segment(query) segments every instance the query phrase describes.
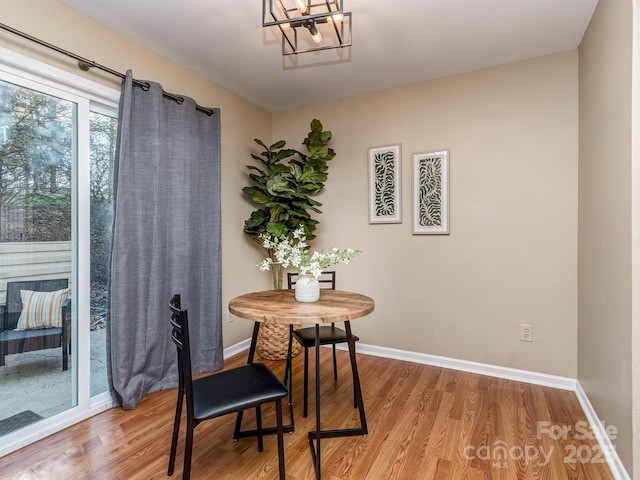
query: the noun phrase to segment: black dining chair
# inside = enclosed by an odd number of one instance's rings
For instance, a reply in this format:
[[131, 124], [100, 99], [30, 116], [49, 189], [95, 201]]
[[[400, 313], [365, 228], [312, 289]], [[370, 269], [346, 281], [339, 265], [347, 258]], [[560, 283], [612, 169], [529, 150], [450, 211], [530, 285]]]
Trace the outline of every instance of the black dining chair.
[[275, 402], [276, 412], [279, 476], [281, 480], [285, 480], [284, 448], [282, 418], [282, 399], [288, 395], [288, 389], [273, 373], [267, 366], [261, 363], [252, 363], [239, 367], [195, 379], [192, 376], [187, 310], [181, 310], [180, 295], [175, 294], [169, 302], [171, 314], [171, 338], [177, 348], [178, 358], [179, 380], [178, 393], [168, 471], [169, 477], [173, 474], [180, 427], [183, 400], [186, 396], [186, 434], [183, 473], [182, 480], [189, 480], [190, 474], [194, 429], [200, 422], [255, 407], [257, 428], [258, 450], [263, 451], [261, 406], [265, 403]]
[[[304, 391], [303, 418], [308, 416], [308, 349], [315, 347], [315, 327], [306, 327], [295, 329], [290, 325], [289, 348], [289, 356], [291, 353], [291, 344], [293, 339], [300, 343], [304, 349]], [[331, 325], [323, 325], [319, 327], [319, 345], [332, 345], [333, 361], [334, 379], [336, 382], [338, 378], [337, 369], [336, 344], [347, 342], [347, 335], [344, 329], [337, 328], [333, 322]], [[336, 280], [336, 271], [323, 271], [318, 279], [321, 287], [335, 290]], [[294, 272], [287, 273], [288, 289], [294, 288], [296, 282], [298, 278], [299, 274]], [[286, 384], [288, 379], [289, 372], [288, 368], [285, 372], [284, 384]], [[359, 341], [359, 337], [353, 335], [353, 341]], [[357, 407], [354, 391], [354, 408]], [[292, 359], [288, 358], [289, 366]]]

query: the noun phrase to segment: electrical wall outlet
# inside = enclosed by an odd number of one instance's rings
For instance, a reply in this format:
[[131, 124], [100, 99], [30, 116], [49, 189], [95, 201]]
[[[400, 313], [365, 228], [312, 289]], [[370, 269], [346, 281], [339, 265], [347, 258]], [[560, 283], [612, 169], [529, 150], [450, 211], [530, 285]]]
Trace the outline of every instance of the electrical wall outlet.
[[520, 324], [520, 340], [523, 341], [528, 342], [532, 342], [533, 340], [533, 329], [532, 325], [528, 324]]

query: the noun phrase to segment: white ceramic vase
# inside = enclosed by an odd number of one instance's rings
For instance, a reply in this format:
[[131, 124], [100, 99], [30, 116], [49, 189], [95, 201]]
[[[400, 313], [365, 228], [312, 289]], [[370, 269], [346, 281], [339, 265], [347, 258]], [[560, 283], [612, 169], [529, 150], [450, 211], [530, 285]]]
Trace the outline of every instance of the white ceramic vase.
[[298, 302], [315, 302], [319, 300], [320, 294], [320, 285], [318, 279], [311, 275], [305, 275], [301, 274], [295, 284], [295, 297]]

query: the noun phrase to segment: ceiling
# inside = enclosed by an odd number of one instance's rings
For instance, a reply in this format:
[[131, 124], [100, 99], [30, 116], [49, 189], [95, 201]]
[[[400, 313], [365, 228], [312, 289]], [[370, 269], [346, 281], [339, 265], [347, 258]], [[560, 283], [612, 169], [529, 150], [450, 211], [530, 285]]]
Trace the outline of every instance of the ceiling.
[[344, 0], [344, 10], [352, 12], [353, 47], [282, 57], [281, 37], [276, 27], [262, 28], [262, 0], [60, 0], [66, 4], [144, 46], [271, 112], [277, 112], [410, 84], [576, 48], [581, 41], [598, 0]]

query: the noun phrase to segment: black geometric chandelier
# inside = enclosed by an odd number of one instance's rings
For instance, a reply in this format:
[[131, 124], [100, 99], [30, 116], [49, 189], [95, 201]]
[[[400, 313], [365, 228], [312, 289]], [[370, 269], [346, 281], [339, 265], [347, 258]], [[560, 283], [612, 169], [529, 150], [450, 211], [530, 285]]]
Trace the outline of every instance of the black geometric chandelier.
[[351, 35], [352, 29], [351, 12], [343, 12], [343, 0], [327, 0], [314, 3], [310, 0], [263, 0], [263, 27], [277, 26], [282, 33], [282, 54], [287, 55], [347, 47], [351, 46]]

